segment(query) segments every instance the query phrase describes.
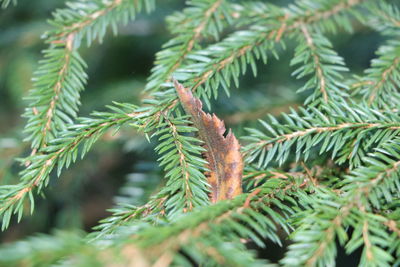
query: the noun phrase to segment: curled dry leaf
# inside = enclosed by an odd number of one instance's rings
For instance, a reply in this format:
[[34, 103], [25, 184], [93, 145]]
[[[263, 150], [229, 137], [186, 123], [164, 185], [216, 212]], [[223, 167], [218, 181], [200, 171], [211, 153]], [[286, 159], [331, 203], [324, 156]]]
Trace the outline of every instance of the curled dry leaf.
[[214, 203], [220, 200], [226, 199], [230, 199], [242, 193], [242, 186], [243, 160], [240, 151], [240, 144], [236, 138], [230, 130], [225, 138], [224, 134], [226, 130], [223, 121], [218, 118], [215, 114], [209, 115], [202, 110], [202, 104], [200, 100], [194, 97], [190, 90], [185, 88], [175, 80], [174, 84], [183, 107], [187, 113], [191, 114], [194, 125], [198, 128], [200, 140], [204, 141], [206, 150], [205, 155], [208, 165], [209, 173], [207, 173], [208, 181], [211, 186], [211, 201]]

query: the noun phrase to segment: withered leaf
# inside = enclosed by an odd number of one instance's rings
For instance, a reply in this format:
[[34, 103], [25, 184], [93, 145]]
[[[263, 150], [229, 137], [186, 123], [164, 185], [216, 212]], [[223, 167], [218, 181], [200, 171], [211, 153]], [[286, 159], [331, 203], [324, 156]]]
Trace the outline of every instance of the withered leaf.
[[215, 114], [209, 115], [202, 110], [202, 105], [201, 101], [193, 96], [191, 90], [185, 88], [175, 80], [174, 84], [183, 107], [186, 112], [192, 116], [193, 123], [199, 131], [199, 137], [205, 144], [205, 157], [208, 163], [208, 168], [210, 171], [207, 175], [208, 181], [211, 186], [211, 201], [214, 203], [220, 200], [226, 199], [230, 199], [242, 193], [242, 186], [243, 160], [240, 151], [240, 145], [233, 133], [230, 130], [225, 138], [224, 134], [226, 130], [223, 121], [218, 118]]

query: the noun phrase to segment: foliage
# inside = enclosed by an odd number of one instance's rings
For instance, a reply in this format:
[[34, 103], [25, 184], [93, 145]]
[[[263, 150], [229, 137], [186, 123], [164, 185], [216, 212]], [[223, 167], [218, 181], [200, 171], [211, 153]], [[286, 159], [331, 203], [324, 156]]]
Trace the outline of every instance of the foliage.
[[[0, 247], [0, 265], [13, 266], [73, 266], [265, 266], [270, 264], [251, 249], [254, 245], [263, 248], [270, 242], [285, 246], [285, 239], [291, 239], [285, 255], [278, 263], [284, 266], [334, 266], [341, 247], [348, 254], [360, 252], [359, 266], [391, 266], [400, 264], [400, 212], [399, 208], [400, 174], [400, 117], [398, 113], [400, 73], [400, 13], [398, 3], [372, 0], [298, 0], [286, 7], [254, 1], [198, 0], [188, 1], [185, 8], [170, 15], [166, 22], [173, 36], [156, 55], [155, 63], [144, 90], [146, 94], [140, 105], [115, 102], [107, 106], [108, 111], [95, 112], [89, 117], [79, 117], [80, 97], [88, 81], [87, 65], [79, 52], [84, 41], [91, 50], [93, 41], [106, 39], [108, 27], [117, 35], [119, 25], [133, 21], [139, 12], [155, 10], [154, 0], [84, 0], [67, 3], [67, 8], [56, 10], [50, 23], [52, 29], [45, 34], [46, 48], [34, 78], [34, 86], [27, 98], [30, 103], [24, 114], [27, 119], [25, 133], [32, 150], [30, 155], [20, 160], [24, 167], [19, 183], [0, 186], [0, 212], [3, 230], [7, 229], [14, 215], [19, 222], [27, 212], [34, 213], [36, 195], [44, 193], [54, 171], [59, 177], [66, 168], [85, 156], [98, 140], [111, 129], [116, 133], [124, 126], [135, 130], [150, 142], [156, 143], [155, 148], [165, 181], [144, 204], [121, 203], [111, 210], [112, 215], [105, 219], [88, 235], [57, 232], [53, 235], [42, 235]], [[221, 89], [229, 96], [238, 88], [249, 68], [255, 76], [262, 76], [261, 65], [284, 56], [294, 47], [294, 55], [289, 65], [296, 66], [292, 74], [304, 85], [295, 88], [304, 98], [302, 106], [295, 105], [287, 112], [271, 115], [247, 128], [245, 134], [238, 128], [234, 129], [242, 145], [241, 154], [234, 148], [239, 145], [231, 132], [224, 138], [225, 128], [222, 121], [203, 112], [200, 100], [211, 110], [215, 100], [224, 99]], [[369, 27], [386, 37], [364, 74], [350, 71], [330, 40], [335, 35], [352, 34], [361, 27]], [[215, 183], [220, 184], [230, 197], [215, 198]], [[126, 183], [121, 192], [135, 192], [131, 183]], [[2, 0], [2, 6], [7, 7], [11, 1]], [[232, 150], [234, 161], [227, 160]], [[244, 94], [244, 99], [251, 99], [250, 94]]]

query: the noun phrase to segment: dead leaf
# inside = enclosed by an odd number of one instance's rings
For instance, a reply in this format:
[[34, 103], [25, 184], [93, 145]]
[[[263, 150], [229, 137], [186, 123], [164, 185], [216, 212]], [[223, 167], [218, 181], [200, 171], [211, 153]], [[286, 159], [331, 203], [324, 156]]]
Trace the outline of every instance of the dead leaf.
[[204, 141], [206, 150], [205, 156], [209, 165], [207, 166], [210, 171], [207, 175], [209, 184], [211, 185], [211, 201], [214, 203], [220, 200], [226, 199], [230, 199], [242, 193], [242, 186], [243, 160], [240, 151], [240, 145], [238, 141], [231, 131], [224, 137], [225, 130], [224, 122], [218, 118], [215, 114], [209, 115], [202, 110], [202, 105], [201, 101], [193, 96], [190, 90], [185, 88], [175, 80], [174, 84], [181, 102], [186, 112], [192, 116], [193, 123], [199, 131], [199, 138]]

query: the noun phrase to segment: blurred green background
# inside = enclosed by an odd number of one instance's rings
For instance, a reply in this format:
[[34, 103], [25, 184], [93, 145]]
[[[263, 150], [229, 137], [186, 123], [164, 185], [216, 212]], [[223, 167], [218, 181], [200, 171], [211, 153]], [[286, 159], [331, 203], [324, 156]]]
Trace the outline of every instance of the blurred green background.
[[[5, 243], [38, 232], [48, 233], [53, 229], [79, 228], [88, 231], [109, 214], [106, 210], [110, 208], [117, 202], [143, 203], [162, 183], [162, 173], [157, 164], [157, 158], [152, 148], [156, 142], [149, 143], [131, 128], [125, 127], [117, 134], [108, 133], [99, 141], [87, 156], [62, 174], [60, 179], [53, 177], [50, 186], [42, 197], [37, 197], [38, 201], [34, 215], [25, 217], [19, 225], [14, 222], [6, 232], [0, 234], [0, 240]], [[46, 48], [40, 36], [51, 27], [46, 23], [55, 9], [64, 7], [65, 2], [60, 0], [20, 0], [17, 5], [0, 11], [0, 184], [16, 183], [18, 179], [18, 171], [22, 168], [15, 158], [29, 155], [29, 144], [22, 142], [24, 135], [22, 130], [25, 122], [21, 115], [28, 102], [22, 100], [32, 86], [31, 78], [41, 57], [41, 50]], [[145, 14], [139, 15], [136, 21], [120, 27], [119, 36], [114, 36], [110, 33], [102, 44], [94, 43], [90, 48], [82, 47], [81, 52], [88, 65], [89, 82], [82, 96], [81, 116], [88, 116], [93, 110], [104, 110], [105, 106], [113, 101], [139, 103], [143, 97], [142, 91], [154, 61], [156, 53], [171, 36], [166, 28], [165, 17], [184, 7], [184, 0], [157, 1], [158, 6], [155, 12], [149, 15]], [[240, 90], [233, 87], [230, 98], [223, 94], [217, 101], [213, 101], [213, 111], [226, 121], [227, 127], [233, 128], [236, 135], [240, 136], [245, 133], [244, 127], [251, 125], [268, 113], [276, 115], [293, 107], [300, 106], [306, 95], [294, 93], [303, 83], [292, 78], [289, 63], [293, 55], [294, 40], [287, 40], [288, 48], [286, 52], [281, 54], [280, 60], [271, 59], [267, 66], [260, 64], [256, 79], [250, 72], [242, 78]], [[361, 74], [374, 56], [374, 52], [384, 40], [379, 34], [364, 26], [356, 24], [354, 34], [342, 32], [338, 34], [329, 36], [336, 50], [342, 56], [353, 73]], [[283, 6], [292, 1], [269, 1]], [[121, 185], [131, 184], [121, 192]], [[229, 30], [221, 36], [229, 34]]]

